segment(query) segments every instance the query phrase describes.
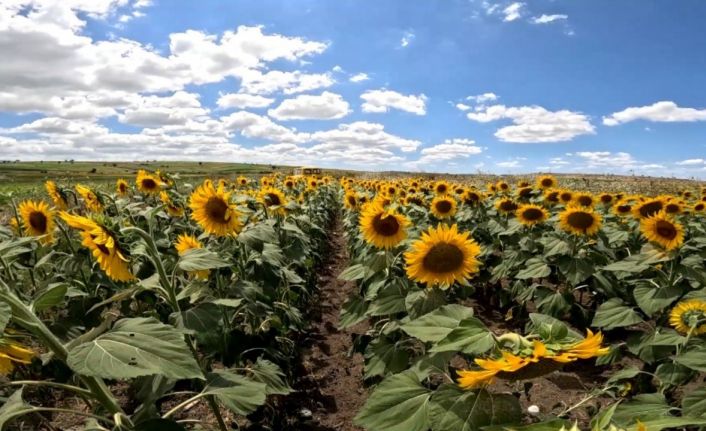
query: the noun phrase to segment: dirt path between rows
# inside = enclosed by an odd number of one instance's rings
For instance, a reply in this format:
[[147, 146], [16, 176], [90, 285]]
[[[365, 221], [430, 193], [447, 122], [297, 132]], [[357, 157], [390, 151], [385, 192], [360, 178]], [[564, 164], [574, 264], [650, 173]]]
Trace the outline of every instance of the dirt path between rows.
[[288, 396], [298, 411], [299, 421], [295, 429], [317, 431], [358, 431], [363, 429], [353, 426], [353, 418], [362, 407], [369, 392], [363, 385], [364, 359], [359, 352], [350, 357], [354, 336], [365, 332], [367, 328], [366, 322], [344, 330], [338, 330], [341, 306], [356, 287], [354, 283], [338, 280], [338, 275], [350, 264], [342, 223], [338, 218], [331, 229], [330, 245], [318, 278], [319, 288], [318, 297], [314, 301], [308, 317], [312, 323], [310, 330], [304, 340], [299, 372], [299, 377], [294, 383], [294, 388], [299, 393]]

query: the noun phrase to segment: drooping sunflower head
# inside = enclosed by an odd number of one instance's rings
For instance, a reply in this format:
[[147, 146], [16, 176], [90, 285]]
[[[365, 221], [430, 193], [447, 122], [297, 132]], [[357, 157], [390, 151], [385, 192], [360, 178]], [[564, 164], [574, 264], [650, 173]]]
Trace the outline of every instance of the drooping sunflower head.
[[665, 205], [664, 199], [657, 197], [659, 198], [654, 198], [646, 199], [642, 201], [637, 203], [633, 208], [633, 214], [637, 219], [641, 219], [649, 217], [663, 210]]
[[487, 191], [492, 194], [496, 193], [498, 189], [497, 188], [496, 184], [492, 183], [487, 183], [486, 186]]
[[526, 187], [521, 187], [517, 189], [517, 195], [519, 199], [527, 199], [532, 196], [531, 195], [533, 190], [531, 187], [525, 186]]
[[555, 177], [550, 175], [545, 175], [537, 178], [536, 183], [537, 187], [541, 189], [545, 190], [557, 187], [557, 181]]
[[116, 191], [119, 196], [125, 196], [128, 194], [129, 190], [129, 186], [127, 181], [121, 178], [116, 181]]
[[517, 210], [518, 206], [512, 199], [508, 198], [502, 198], [495, 201], [495, 207], [498, 213], [505, 214], [513, 214]]
[[218, 236], [225, 236], [239, 232], [242, 227], [240, 220], [240, 212], [230, 202], [230, 194], [222, 188], [216, 189], [211, 182], [199, 186], [191, 195], [189, 205], [192, 210], [191, 218], [195, 221], [208, 233]]
[[360, 217], [360, 228], [364, 238], [367, 242], [379, 248], [388, 249], [395, 247], [406, 238], [406, 230], [410, 223], [408, 218], [403, 215], [391, 210], [388, 210], [378, 203], [374, 202], [366, 206]]
[[179, 217], [183, 216], [184, 212], [184, 208], [179, 204], [175, 203], [167, 191], [161, 191], [160, 194], [160, 199], [165, 206], [168, 214], [172, 217]]
[[598, 232], [601, 226], [602, 218], [598, 213], [594, 212], [592, 208], [572, 205], [568, 207], [559, 214], [560, 227], [567, 232], [577, 235], [582, 235], [591, 236]]
[[560, 202], [565, 205], [569, 204], [573, 199], [574, 195], [570, 190], [561, 190], [558, 195], [559, 199]]
[[54, 214], [47, 203], [43, 201], [37, 201], [27, 200], [20, 203], [18, 210], [22, 223], [25, 234], [29, 236], [40, 237], [41, 244], [49, 244], [53, 242], [54, 222]]
[[620, 199], [613, 207], [613, 211], [616, 215], [621, 216], [626, 216], [632, 213], [632, 205], [629, 200], [624, 199]]
[[548, 214], [546, 210], [539, 206], [531, 204], [524, 204], [519, 207], [516, 211], [516, 217], [519, 222], [527, 226], [531, 226], [542, 223], [548, 218]]
[[560, 191], [555, 189], [547, 189], [544, 193], [544, 200], [548, 205], [552, 205], [556, 204], [560, 202], [560, 198], [559, 197]]
[[649, 217], [642, 219], [640, 223], [640, 229], [645, 238], [652, 242], [659, 244], [663, 248], [668, 251], [674, 250], [682, 245], [684, 240], [684, 230], [681, 224], [676, 222], [663, 210]]
[[442, 180], [435, 182], [433, 188], [434, 192], [438, 195], [444, 195], [448, 193], [451, 189], [451, 187], [449, 183], [443, 180]]
[[423, 195], [417, 194], [410, 194], [408, 195], [407, 195], [404, 201], [405, 205], [409, 206], [410, 205], [416, 205], [422, 207], [426, 205]]
[[137, 188], [141, 192], [145, 194], [157, 194], [162, 190], [163, 184], [161, 180], [157, 175], [151, 174], [144, 170], [139, 170], [137, 174], [136, 181]]
[[525, 180], [521, 180], [517, 182], [517, 188], [521, 188], [530, 187], [530, 182]]
[[62, 189], [58, 188], [56, 184], [53, 181], [49, 180], [45, 182], [45, 188], [55, 207], [59, 210], [63, 210], [67, 209], [68, 205], [68, 200], [66, 194]]
[[279, 214], [284, 215], [286, 212], [287, 199], [284, 193], [278, 189], [273, 187], [264, 187], [258, 194], [258, 201], [262, 204], [269, 209], [274, 211]]
[[97, 194], [87, 187], [80, 184], [76, 184], [75, 188], [78, 194], [81, 196], [88, 211], [96, 213], [99, 213], [103, 211], [103, 204]]
[[[203, 244], [195, 236], [187, 234], [181, 234], [177, 237], [177, 241], [175, 244], [175, 248], [180, 256], [184, 255], [187, 251], [194, 249], [199, 249], [203, 248]], [[208, 270], [199, 270], [188, 273], [198, 279], [204, 280], [208, 279], [210, 271]]]
[[32, 360], [36, 355], [36, 353], [28, 348], [10, 340], [0, 337], [0, 375], [7, 375], [15, 369], [15, 364], [30, 364]]
[[452, 218], [456, 213], [457, 207], [457, 203], [455, 199], [451, 196], [447, 195], [439, 195], [433, 199], [430, 208], [431, 211], [434, 216], [439, 219]]
[[468, 232], [460, 233], [456, 225], [448, 226], [439, 224], [436, 228], [432, 227], [422, 234], [421, 238], [414, 242], [405, 254], [407, 276], [413, 280], [425, 284], [429, 287], [438, 286], [446, 289], [455, 282], [465, 283], [479, 271], [480, 263], [477, 259], [481, 252], [480, 247], [470, 236]]
[[706, 301], [699, 299], [691, 299], [678, 302], [672, 310], [670, 314], [669, 323], [677, 331], [685, 335], [691, 332], [693, 335], [700, 335], [706, 333]]
[[472, 205], [474, 206], [480, 203], [483, 199], [482, 193], [475, 190], [467, 190], [462, 197], [463, 202], [468, 205]]
[[595, 202], [594, 196], [590, 193], [585, 192], [581, 192], [574, 195], [573, 202], [577, 205], [585, 207], [592, 207]]

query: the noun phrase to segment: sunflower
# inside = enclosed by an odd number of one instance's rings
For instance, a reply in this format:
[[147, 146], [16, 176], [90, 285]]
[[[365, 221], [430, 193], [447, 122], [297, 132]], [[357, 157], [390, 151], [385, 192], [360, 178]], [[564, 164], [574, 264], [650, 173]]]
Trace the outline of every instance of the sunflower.
[[57, 187], [53, 181], [49, 180], [45, 182], [45, 188], [55, 207], [60, 210], [65, 210], [68, 206], [68, 201], [65, 192]]
[[696, 204], [693, 207], [694, 212], [703, 212], [705, 209], [706, 211], [706, 203], [700, 202]]
[[359, 202], [357, 194], [355, 191], [350, 190], [345, 193], [344, 198], [344, 206], [349, 209], [354, 210], [358, 207]]
[[465, 283], [478, 272], [480, 263], [477, 259], [481, 251], [480, 247], [470, 236], [468, 232], [460, 233], [456, 225], [448, 226], [440, 224], [436, 228], [430, 227], [428, 231], [422, 234], [421, 238], [414, 242], [405, 254], [406, 266], [406, 272], [409, 278], [415, 281], [423, 283], [430, 287], [438, 285], [447, 288], [455, 282]]
[[510, 188], [508, 183], [504, 181], [498, 181], [496, 184], [496, 189], [499, 191], [504, 192], [509, 190], [509, 188]]
[[118, 179], [116, 182], [116, 192], [121, 196], [125, 196], [127, 195], [129, 190], [129, 186], [127, 181], [123, 179]]
[[295, 180], [291, 178], [287, 178], [284, 182], [284, 186], [288, 189], [290, 189], [290, 190], [294, 188], [296, 184]]
[[561, 190], [559, 193], [558, 198], [559, 196], [559, 201], [565, 205], [569, 204], [573, 199], [574, 195], [572, 191], [566, 190]]
[[205, 182], [200, 186], [191, 194], [190, 199], [189, 206], [192, 210], [191, 218], [199, 224], [206, 232], [219, 236], [226, 236], [237, 232], [243, 227], [239, 219], [240, 213], [229, 201], [230, 193], [221, 188], [216, 189], [211, 182]]
[[[481, 370], [462, 370], [458, 372], [459, 377], [457, 382], [462, 389], [475, 389], [489, 384], [496, 378], [512, 381], [530, 379], [558, 370], [564, 364], [581, 359], [587, 359], [605, 355], [609, 352], [609, 348], [601, 346], [603, 339], [601, 332], [595, 334], [588, 330], [586, 338], [578, 342], [568, 345], [552, 346], [551, 350], [542, 341], [536, 340], [532, 341], [530, 345], [524, 345], [517, 354], [505, 350], [501, 350], [501, 357], [494, 359], [486, 359], [476, 358], [475, 362]], [[525, 343], [529, 343], [526, 339], [522, 339]]]
[[17, 217], [11, 217], [9, 221], [9, 224], [15, 234], [19, 235], [20, 233], [20, 228], [19, 223]]
[[37, 201], [27, 200], [19, 204], [18, 211], [21, 218], [25, 234], [29, 236], [40, 237], [39, 241], [43, 244], [49, 244], [53, 242], [54, 220], [54, 213], [50, 209], [48, 204], [43, 201]]
[[423, 196], [418, 194], [409, 194], [405, 199], [404, 201], [405, 205], [416, 205], [421, 207], [425, 206], [425, 200]]
[[483, 197], [481, 193], [477, 191], [473, 190], [468, 190], [462, 195], [462, 200], [465, 204], [470, 205], [476, 205], [480, 203], [482, 201]]
[[450, 184], [446, 181], [440, 180], [435, 183], [433, 187], [434, 192], [438, 195], [444, 195], [448, 193], [451, 188]]
[[590, 236], [595, 234], [600, 229], [602, 218], [599, 214], [595, 213], [592, 208], [577, 206], [569, 206], [559, 214], [560, 227], [566, 231], [578, 235], [585, 235]]
[[558, 183], [555, 177], [550, 175], [545, 175], [537, 178], [536, 182], [536, 186], [541, 189], [546, 190], [556, 187]]
[[386, 210], [383, 206], [377, 203], [373, 203], [366, 206], [360, 217], [360, 228], [364, 238], [367, 242], [379, 248], [388, 249], [395, 247], [406, 238], [406, 230], [410, 223], [407, 217], [390, 210]]
[[449, 218], [453, 217], [456, 213], [457, 209], [457, 203], [455, 199], [451, 196], [439, 195], [433, 199], [430, 208], [432, 213], [436, 218], [440, 219]]
[[668, 214], [679, 214], [683, 212], [684, 208], [683, 203], [681, 203], [677, 201], [670, 201], [665, 204], [664, 211]]
[[19, 344], [13, 342], [4, 338], [0, 337], [0, 375], [8, 375], [14, 368], [16, 363], [19, 364], [31, 364], [32, 358], [36, 356], [35, 352]]
[[123, 252], [118, 245], [113, 233], [105, 227], [92, 219], [70, 214], [66, 212], [61, 212], [60, 216], [70, 227], [80, 230], [80, 234], [83, 240], [82, 245], [89, 249], [101, 268], [110, 279], [117, 281], [130, 281], [136, 278], [131, 273], [128, 266], [128, 260]]
[[530, 187], [525, 186], [517, 189], [517, 194], [518, 198], [522, 199], [526, 199], [530, 197], [532, 193], [533, 189]]
[[594, 196], [590, 193], [585, 192], [581, 192], [574, 195], [573, 202], [577, 205], [584, 207], [592, 207], [594, 204]]
[[236, 180], [237, 184], [241, 186], [245, 186], [248, 184], [248, 180], [247, 178], [243, 176], [239, 176]]
[[99, 213], [103, 211], [103, 205], [99, 197], [89, 188], [80, 184], [76, 184], [75, 188], [78, 193], [83, 199], [87, 209], [91, 212]]
[[547, 189], [544, 193], [544, 201], [551, 205], [556, 204], [560, 202], [560, 198], [559, 197], [560, 191], [555, 189]]
[[629, 201], [625, 199], [622, 199], [616, 203], [613, 207], [613, 211], [616, 215], [621, 216], [625, 216], [631, 213], [632, 211], [632, 206]]
[[184, 212], [184, 208], [174, 203], [167, 191], [161, 191], [160, 194], [160, 199], [165, 206], [168, 214], [172, 217], [178, 218], [183, 216]]
[[[195, 236], [187, 234], [181, 234], [177, 237], [177, 241], [175, 244], [175, 248], [180, 256], [182, 256], [188, 251], [194, 249], [199, 249], [203, 248], [203, 245]], [[204, 280], [208, 279], [210, 270], [199, 270], [190, 272], [188, 273], [198, 279]]]
[[519, 222], [527, 226], [532, 226], [544, 222], [548, 218], [548, 214], [546, 210], [539, 206], [531, 204], [522, 204], [516, 211], [516, 216]]
[[507, 214], [511, 214], [516, 211], [518, 207], [516, 203], [512, 199], [508, 198], [502, 198], [495, 201], [495, 207], [498, 213]]
[[684, 230], [681, 224], [675, 222], [665, 211], [661, 211], [651, 216], [642, 219], [640, 223], [640, 229], [642, 233], [648, 240], [656, 243], [668, 251], [673, 250], [681, 246], [684, 240]]
[[637, 219], [641, 219], [649, 217], [663, 210], [665, 205], [664, 199], [658, 197], [658, 198], [647, 199], [637, 204], [633, 208], [633, 214]]
[[614, 196], [610, 193], [603, 193], [599, 195], [599, 201], [603, 204], [607, 206], [612, 204], [615, 200]]
[[685, 335], [691, 333], [695, 335], [700, 335], [706, 333], [706, 301], [699, 299], [691, 299], [678, 302], [674, 307], [670, 313], [669, 322], [671, 326], [675, 328], [676, 331]]
[[158, 194], [161, 190], [164, 185], [158, 175], [154, 175], [149, 173], [144, 170], [139, 170], [136, 179], [137, 188], [144, 194]]
[[264, 206], [278, 214], [283, 215], [287, 212], [285, 206], [287, 204], [287, 200], [284, 193], [278, 189], [271, 187], [264, 187], [258, 194], [258, 201], [264, 205]]

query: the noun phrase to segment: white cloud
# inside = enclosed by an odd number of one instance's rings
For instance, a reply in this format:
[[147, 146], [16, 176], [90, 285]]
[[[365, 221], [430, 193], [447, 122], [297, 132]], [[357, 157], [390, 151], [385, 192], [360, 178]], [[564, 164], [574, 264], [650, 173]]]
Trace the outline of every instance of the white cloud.
[[688, 166], [701, 165], [706, 164], [706, 160], [701, 158], [696, 158], [694, 159], [688, 159], [680, 161], [675, 163], [677, 165], [684, 166]]
[[595, 129], [586, 115], [566, 110], [550, 111], [540, 106], [508, 107], [504, 105], [494, 105], [492, 106], [484, 106], [476, 112], [471, 112], [466, 115], [470, 120], [483, 123], [505, 119], [512, 119], [513, 125], [500, 128], [495, 132], [495, 136], [502, 141], [508, 142], [525, 143], [558, 142], [571, 140], [578, 136], [595, 133]]
[[258, 70], [248, 70], [242, 74], [241, 86], [244, 92], [255, 94], [272, 94], [281, 91], [287, 95], [330, 87], [336, 82], [330, 73], [307, 74], [299, 71], [271, 71], [263, 73]]
[[469, 96], [465, 99], [468, 100], [473, 101], [479, 104], [483, 104], [486, 102], [490, 102], [495, 101], [500, 97], [495, 94], [491, 92], [487, 92], [479, 95]]
[[522, 11], [526, 3], [518, 2], [514, 2], [502, 10], [503, 14], [505, 15], [503, 21], [507, 22], [511, 22], [516, 20], [522, 17]]
[[511, 161], [498, 162], [497, 161], [496, 166], [503, 168], [517, 168], [522, 166], [519, 160], [509, 160]]
[[365, 101], [362, 105], [363, 112], [376, 113], [382, 113], [387, 112], [392, 108], [412, 113], [418, 115], [426, 115], [426, 104], [427, 98], [424, 94], [416, 95], [404, 95], [394, 91], [381, 89], [379, 90], [368, 90], [359, 97]]
[[469, 139], [459, 138], [453, 139], [446, 139], [442, 144], [438, 144], [434, 146], [425, 148], [421, 150], [421, 157], [416, 161], [408, 164], [414, 168], [418, 168], [422, 165], [431, 164], [456, 160], [460, 158], [467, 158], [473, 155], [481, 154], [482, 148], [475, 145], [475, 141]]
[[562, 14], [551, 14], [553, 15], [542, 14], [541, 16], [532, 18], [531, 21], [534, 24], [546, 24], [554, 22], [568, 19], [568, 15]]
[[600, 167], [611, 167], [630, 168], [636, 166], [638, 163], [631, 154], [624, 152], [618, 152], [614, 153], [607, 151], [597, 151], [595, 152], [576, 152], [575, 155], [583, 160], [589, 168]]
[[671, 101], [660, 101], [648, 106], [638, 107], [630, 107], [622, 111], [614, 113], [607, 117], [603, 117], [603, 124], [607, 126], [616, 126], [621, 124], [639, 120], [643, 120], [655, 122], [685, 122], [706, 121], [706, 109], [684, 108]]
[[136, 96], [128, 107], [118, 117], [120, 122], [133, 125], [143, 126], [184, 125], [189, 120], [197, 120], [207, 118], [209, 111], [201, 106], [198, 94], [183, 92], [185, 91], [177, 91], [173, 95], [164, 97], [160, 96]]
[[297, 133], [296, 131], [275, 123], [266, 116], [262, 116], [246, 111], [239, 111], [220, 118], [223, 128], [228, 131], [239, 131], [245, 137], [278, 142], [301, 143], [306, 142], [309, 138], [308, 134]]
[[318, 148], [337, 151], [346, 151], [352, 148], [357, 148], [363, 153], [366, 149], [397, 150], [405, 152], [411, 152], [416, 150], [421, 144], [419, 141], [402, 138], [385, 132], [382, 124], [360, 121], [352, 123], [339, 125], [337, 129], [315, 132], [311, 134], [311, 141], [319, 142]]
[[324, 92], [320, 95], [300, 95], [294, 98], [285, 100], [277, 107], [268, 111], [268, 115], [279, 120], [300, 120], [315, 119], [322, 120], [339, 119], [347, 115], [350, 111], [348, 102], [345, 101], [341, 95], [329, 92]]
[[365, 73], [359, 73], [350, 77], [349, 81], [356, 83], [366, 81], [370, 79], [368, 75]]
[[263, 96], [241, 93], [231, 93], [227, 94], [220, 94], [216, 104], [221, 108], [264, 108], [269, 106], [274, 102], [274, 98], [268, 98]]
[[400, 41], [400, 47], [404, 48], [408, 46], [415, 38], [416, 37], [414, 33], [410, 31], [406, 31], [408, 32], [405, 32]]
[[454, 106], [458, 109], [462, 111], [466, 111], [471, 109], [472, 108], [468, 105], [462, 103], [458, 103]]

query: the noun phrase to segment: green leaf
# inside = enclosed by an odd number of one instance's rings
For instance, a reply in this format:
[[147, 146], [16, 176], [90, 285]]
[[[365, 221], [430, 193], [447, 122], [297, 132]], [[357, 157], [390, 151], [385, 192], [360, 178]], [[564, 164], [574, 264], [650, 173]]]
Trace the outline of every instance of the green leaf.
[[458, 351], [469, 354], [478, 354], [486, 352], [495, 346], [495, 339], [493, 335], [481, 321], [475, 318], [469, 318], [460, 322], [458, 327], [454, 329], [445, 337], [429, 350], [431, 352]]
[[571, 286], [576, 286], [588, 279], [595, 271], [595, 268], [590, 259], [582, 258], [576, 258], [567, 256], [563, 256], [558, 260], [557, 265], [559, 269]]
[[68, 285], [64, 283], [58, 283], [60, 284], [49, 285], [47, 289], [38, 294], [31, 305], [35, 311], [42, 311], [55, 306], [62, 304], [67, 293], [68, 289]]
[[669, 255], [658, 249], [652, 249], [636, 255], [632, 255], [622, 260], [603, 267], [602, 269], [606, 271], [617, 272], [639, 273], [647, 269], [654, 264], [665, 261], [670, 259]]
[[0, 335], [2, 335], [6, 327], [10, 320], [12, 313], [12, 309], [8, 304], [4, 302], [0, 302]]
[[616, 383], [622, 380], [632, 379], [636, 376], [641, 373], [641, 370], [635, 367], [631, 367], [626, 369], [621, 370], [615, 373], [607, 380], [606, 384], [608, 385]]
[[660, 431], [667, 428], [671, 429], [674, 428], [680, 428], [690, 426], [694, 427], [706, 425], [706, 419], [691, 417], [675, 417], [671, 417], [655, 418], [641, 421], [647, 430], [652, 431]]
[[380, 292], [377, 298], [371, 303], [368, 311], [368, 315], [373, 316], [377, 316], [393, 314], [400, 312], [406, 311], [406, 307], [405, 300], [406, 294], [400, 290], [397, 285], [390, 285]]
[[352, 281], [359, 280], [365, 278], [369, 271], [367, 267], [361, 264], [355, 264], [350, 266], [340, 273], [338, 277], [339, 280], [348, 281]]
[[408, 369], [417, 375], [418, 379], [422, 380], [424, 379], [433, 373], [445, 373], [450, 360], [455, 356], [456, 352], [450, 351], [448, 352], [440, 352], [427, 354], [416, 359], [416, 362]]
[[181, 425], [171, 420], [167, 419], [155, 418], [157, 419], [151, 419], [140, 423], [133, 429], [136, 431], [186, 431], [186, 429]]
[[570, 250], [570, 246], [567, 242], [560, 238], [552, 237], [545, 237], [538, 240], [544, 247], [544, 251], [543, 253], [544, 257], [549, 257], [557, 255], [565, 255], [569, 254]]
[[221, 325], [222, 314], [220, 308], [214, 303], [205, 302], [190, 308], [178, 314], [174, 313], [175, 318], [173, 322], [177, 328], [185, 328], [192, 331], [204, 333], [215, 332]]
[[643, 421], [669, 415], [669, 412], [674, 408], [669, 406], [663, 394], [659, 393], [638, 394], [629, 401], [620, 404], [616, 409], [612, 417], [613, 421], [622, 426], [626, 427], [634, 424], [636, 420]]
[[550, 327], [549, 331], [555, 334], [557, 330], [552, 328], [558, 327], [562, 327], [566, 328], [567, 336], [575, 341], [581, 340], [584, 338], [582, 334], [570, 328], [562, 321], [548, 315], [537, 313], [530, 313], [529, 317], [531, 322], [528, 326], [528, 332], [539, 332], [542, 327]]
[[70, 350], [67, 360], [69, 367], [78, 374], [111, 379], [124, 379], [156, 374], [175, 379], [203, 378], [200, 368], [184, 340], [184, 332], [151, 318], [130, 318], [118, 321], [111, 330], [89, 342], [78, 345]]
[[440, 289], [436, 288], [431, 289], [427, 288], [410, 292], [406, 297], [405, 301], [408, 314], [411, 319], [415, 319], [418, 317], [433, 311], [446, 304], [446, 300], [444, 292]]
[[687, 367], [694, 370], [702, 372], [706, 372], [706, 347], [700, 346], [699, 347], [693, 348], [687, 351], [681, 353], [674, 358], [674, 361]]
[[248, 368], [252, 375], [253, 380], [266, 384], [266, 394], [271, 395], [275, 394], [282, 395], [286, 395], [292, 392], [292, 388], [284, 381], [285, 376], [279, 366], [267, 360], [258, 357], [257, 361]]
[[403, 348], [399, 348], [397, 343], [391, 341], [386, 338], [381, 338], [370, 343], [365, 353], [366, 362], [364, 379], [368, 379], [375, 376], [383, 376], [389, 373], [397, 373], [406, 369], [409, 364], [409, 353]]
[[361, 297], [357, 295], [351, 295], [344, 304], [341, 310], [340, 316], [339, 327], [344, 329], [352, 326], [366, 319], [367, 317], [368, 303]]
[[524, 425], [519, 425], [515, 426], [511, 425], [495, 425], [483, 427], [483, 431], [557, 431], [563, 428], [570, 429], [573, 424], [568, 421], [557, 419], [550, 420], [546, 420], [541, 422]]
[[14, 419], [30, 413], [35, 410], [32, 406], [25, 404], [22, 398], [22, 387], [14, 392], [0, 408], [0, 430], [6, 430], [5, 426]]
[[190, 249], [180, 256], [178, 267], [186, 272], [205, 270], [229, 266], [229, 263], [220, 258], [218, 254], [204, 248], [200, 248], [196, 249]]
[[702, 386], [684, 396], [682, 400], [682, 414], [685, 416], [696, 417], [698, 418], [706, 416], [706, 386]]
[[354, 419], [355, 424], [365, 428], [370, 431], [427, 431], [429, 427], [429, 404], [432, 393], [421, 384], [413, 372], [405, 372], [387, 377], [370, 396], [363, 408]]
[[651, 317], [655, 313], [663, 310], [682, 295], [683, 292], [681, 288], [674, 286], [668, 286], [660, 287], [656, 286], [651, 283], [642, 283], [633, 289], [633, 295], [637, 304], [644, 313]]
[[457, 304], [450, 304], [437, 309], [418, 318], [402, 326], [401, 329], [409, 335], [425, 342], [437, 342], [444, 338], [454, 329], [458, 327], [461, 321], [473, 317], [473, 309]]
[[625, 306], [619, 298], [612, 298], [599, 306], [597, 310], [591, 325], [606, 330], [615, 328], [628, 326], [643, 322], [643, 320], [631, 307]]
[[549, 266], [540, 258], [531, 258], [525, 262], [524, 269], [520, 270], [515, 276], [516, 279], [521, 279], [542, 278], [547, 276], [551, 274], [551, 270]]
[[475, 431], [487, 425], [515, 423], [520, 423], [522, 418], [522, 410], [518, 400], [514, 396], [505, 394], [493, 395], [484, 390], [477, 391], [465, 391], [454, 384], [443, 384], [432, 396], [430, 408], [430, 417], [433, 430]]
[[212, 301], [212, 303], [218, 305], [230, 308], [238, 308], [242, 304], [243, 300], [242, 298], [232, 299], [234, 298], [223, 298], [221, 299], [217, 299]]
[[247, 415], [251, 413], [266, 402], [267, 386], [266, 384], [231, 372], [226, 370], [220, 370], [209, 373], [207, 385], [202, 393], [215, 396], [221, 404], [236, 414]]
[[684, 383], [692, 376], [693, 372], [687, 367], [683, 365], [672, 363], [664, 363], [656, 368], [655, 374], [662, 383], [664, 385], [678, 386]]

